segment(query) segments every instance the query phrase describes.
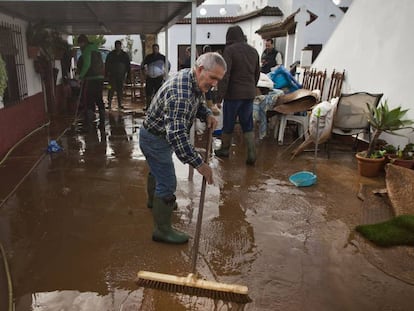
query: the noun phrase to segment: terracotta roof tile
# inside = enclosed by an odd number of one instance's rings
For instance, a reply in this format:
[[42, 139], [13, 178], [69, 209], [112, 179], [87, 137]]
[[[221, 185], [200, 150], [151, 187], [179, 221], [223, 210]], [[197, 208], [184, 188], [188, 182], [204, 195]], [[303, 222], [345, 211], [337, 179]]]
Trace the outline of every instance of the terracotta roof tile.
[[[294, 19], [295, 15], [300, 11], [298, 10], [293, 13], [280, 22], [276, 22], [263, 25], [263, 26], [255, 32], [260, 35], [264, 39], [268, 39], [278, 37], [286, 36], [286, 33], [293, 34], [296, 28], [296, 23]], [[318, 16], [307, 9], [307, 11], [310, 15], [310, 20], [305, 24], [307, 25], [313, 22]]]
[[[261, 9], [251, 12], [247, 14], [236, 16], [214, 17], [201, 17], [197, 18], [197, 24], [230, 24], [250, 19], [261, 16], [283, 16], [283, 12], [277, 7], [267, 6]], [[177, 24], [191, 24], [191, 18], [185, 18], [177, 22]]]

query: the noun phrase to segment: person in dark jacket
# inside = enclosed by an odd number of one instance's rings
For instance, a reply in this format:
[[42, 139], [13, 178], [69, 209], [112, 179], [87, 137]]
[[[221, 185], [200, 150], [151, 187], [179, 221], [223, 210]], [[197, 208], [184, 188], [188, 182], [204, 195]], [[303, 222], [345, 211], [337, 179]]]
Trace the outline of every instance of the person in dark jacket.
[[247, 147], [247, 157], [246, 164], [250, 165], [254, 165], [256, 156], [253, 121], [253, 100], [256, 94], [256, 86], [260, 75], [259, 54], [253, 47], [247, 44], [244, 33], [239, 26], [230, 26], [226, 34], [226, 44], [224, 49], [223, 56], [227, 64], [227, 70], [225, 75], [218, 85], [218, 98], [224, 98], [223, 111], [223, 118], [222, 141], [221, 148], [215, 151], [215, 154], [220, 157], [228, 157], [231, 140], [236, 120], [238, 119], [243, 132]]
[[104, 66], [101, 55], [97, 46], [89, 41], [86, 35], [83, 34], [78, 37], [78, 43], [82, 52], [82, 61], [78, 62], [79, 78], [83, 82], [81, 98], [84, 104], [85, 110], [83, 129], [87, 133], [92, 122], [95, 118], [95, 105], [98, 106], [99, 114], [99, 126], [102, 127], [105, 125], [105, 112], [102, 94], [103, 90]]
[[155, 94], [161, 86], [164, 80], [165, 74], [165, 65], [166, 59], [164, 55], [159, 52], [159, 44], [153, 44], [152, 47], [153, 52], [145, 57], [140, 67], [143, 68], [146, 76], [146, 90], [145, 88], [146, 96], [146, 104], [145, 111], [150, 107], [151, 101]]
[[125, 78], [129, 76], [130, 70], [130, 59], [127, 53], [122, 50], [122, 42], [118, 39], [115, 43], [115, 50], [111, 51], [108, 55], [106, 59], [105, 65], [105, 69], [106, 77], [108, 78], [110, 87], [108, 91], [108, 101], [107, 108], [110, 109], [113, 96], [115, 92], [117, 93], [118, 109], [123, 109], [122, 103], [123, 89]]

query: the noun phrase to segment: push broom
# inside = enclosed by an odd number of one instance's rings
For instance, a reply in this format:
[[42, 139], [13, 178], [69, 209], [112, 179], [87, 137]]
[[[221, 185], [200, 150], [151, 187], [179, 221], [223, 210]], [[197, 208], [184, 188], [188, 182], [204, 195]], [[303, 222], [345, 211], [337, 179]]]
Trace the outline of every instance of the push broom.
[[[146, 271], [139, 271], [137, 281], [138, 286], [185, 294], [191, 296], [206, 297], [218, 300], [229, 301], [239, 303], [247, 303], [252, 300], [248, 297], [248, 287], [242, 285], [221, 283], [197, 278], [196, 273], [196, 266], [199, 248], [199, 244], [203, 214], [206, 188], [206, 179], [203, 177], [196, 228], [192, 253], [192, 272], [185, 277], [181, 277], [174, 275], [165, 274]], [[204, 162], [208, 163], [212, 141], [212, 128], [208, 132], [208, 137]]]

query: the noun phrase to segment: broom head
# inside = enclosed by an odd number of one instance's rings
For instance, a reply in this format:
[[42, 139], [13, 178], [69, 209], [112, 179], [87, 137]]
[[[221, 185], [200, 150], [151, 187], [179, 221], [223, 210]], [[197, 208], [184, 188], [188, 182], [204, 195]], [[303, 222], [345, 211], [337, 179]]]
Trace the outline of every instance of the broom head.
[[229, 284], [209, 281], [196, 278], [194, 274], [190, 274], [186, 277], [179, 277], [174, 275], [164, 274], [146, 271], [139, 271], [136, 282], [138, 286], [162, 290], [172, 292], [176, 292], [194, 296], [211, 298], [217, 300], [230, 301], [244, 304], [252, 301], [248, 296], [248, 288], [245, 286], [234, 284]]

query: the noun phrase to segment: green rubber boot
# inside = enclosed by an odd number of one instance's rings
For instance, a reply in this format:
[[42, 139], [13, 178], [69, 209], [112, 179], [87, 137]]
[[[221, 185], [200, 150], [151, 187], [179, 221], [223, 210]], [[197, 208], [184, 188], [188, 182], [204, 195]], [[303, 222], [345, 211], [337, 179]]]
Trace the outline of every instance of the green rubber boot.
[[[154, 192], [155, 194], [156, 181], [154, 177], [151, 173], [148, 173], [147, 180], [147, 197], [148, 195], [147, 202], [147, 206], [148, 208], [152, 208], [153, 204]], [[176, 201], [174, 201], [173, 210], [177, 210], [178, 209], [178, 205]]]
[[222, 141], [220, 149], [215, 150], [215, 155], [219, 157], [229, 157], [229, 151], [231, 142], [232, 134], [222, 133], [221, 137], [221, 141]]
[[247, 157], [246, 164], [249, 165], [254, 165], [256, 161], [256, 154], [255, 141], [254, 132], [252, 131], [253, 132], [248, 132], [244, 133], [244, 136], [247, 147]]
[[182, 244], [188, 242], [189, 236], [185, 233], [176, 230], [172, 228], [171, 223], [171, 219], [175, 197], [165, 200], [154, 195], [152, 211], [154, 222], [154, 228], [152, 236], [153, 241], [160, 242], [175, 244]]
[[147, 180], [147, 195], [148, 197], [147, 202], [147, 206], [148, 208], [152, 208], [153, 204], [153, 200], [156, 184], [156, 182], [154, 176], [150, 173], [148, 173]]

